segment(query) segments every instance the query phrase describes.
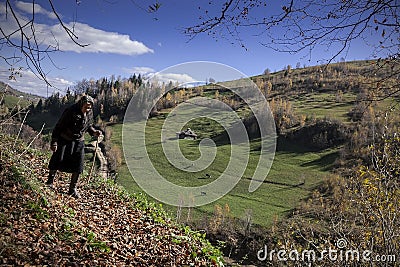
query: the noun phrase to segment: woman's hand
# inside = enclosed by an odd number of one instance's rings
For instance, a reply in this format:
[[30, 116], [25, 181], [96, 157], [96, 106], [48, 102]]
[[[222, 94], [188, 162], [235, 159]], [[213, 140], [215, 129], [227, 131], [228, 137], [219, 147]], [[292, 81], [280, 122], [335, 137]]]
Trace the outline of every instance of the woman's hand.
[[55, 142], [51, 143], [50, 147], [51, 151], [56, 152], [57, 150], [57, 144], [58, 143]]
[[102, 135], [102, 131], [98, 130], [96, 130], [93, 132], [93, 136], [98, 137]]

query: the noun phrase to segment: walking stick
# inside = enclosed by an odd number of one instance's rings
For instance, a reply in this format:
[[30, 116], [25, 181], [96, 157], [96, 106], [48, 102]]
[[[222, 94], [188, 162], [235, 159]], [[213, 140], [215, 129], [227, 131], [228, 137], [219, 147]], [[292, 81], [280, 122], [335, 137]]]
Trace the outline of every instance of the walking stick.
[[99, 140], [98, 136], [96, 139], [95, 148], [95, 150], [93, 160], [91, 169], [89, 173], [89, 178], [88, 176], [87, 184], [89, 184], [94, 168], [97, 152]]

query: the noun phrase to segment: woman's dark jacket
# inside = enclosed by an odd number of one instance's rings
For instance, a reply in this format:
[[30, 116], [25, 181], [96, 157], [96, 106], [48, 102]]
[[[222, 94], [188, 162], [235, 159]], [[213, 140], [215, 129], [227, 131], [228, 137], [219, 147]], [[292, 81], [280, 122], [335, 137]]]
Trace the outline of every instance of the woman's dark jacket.
[[52, 144], [57, 143], [57, 150], [53, 154], [48, 165], [50, 170], [58, 170], [70, 173], [82, 173], [83, 169], [84, 153], [84, 135], [87, 130], [92, 136], [95, 130], [93, 127], [93, 114], [90, 110], [85, 117], [81, 110], [82, 103], [78, 102], [65, 110], [53, 130], [52, 135]]

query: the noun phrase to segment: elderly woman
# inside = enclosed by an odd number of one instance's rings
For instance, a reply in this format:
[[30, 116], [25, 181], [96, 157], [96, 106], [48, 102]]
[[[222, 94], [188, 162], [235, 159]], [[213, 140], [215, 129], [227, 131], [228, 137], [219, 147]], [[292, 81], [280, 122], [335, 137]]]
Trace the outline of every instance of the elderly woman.
[[93, 128], [93, 115], [92, 111], [93, 103], [93, 98], [85, 95], [80, 98], [80, 100], [65, 110], [56, 125], [52, 132], [51, 149], [53, 153], [49, 163], [49, 175], [46, 184], [52, 187], [57, 171], [58, 170], [64, 172], [71, 173], [71, 180], [68, 194], [76, 198], [80, 198], [77, 189], [77, 185], [79, 177], [83, 170], [84, 162], [84, 135], [86, 131], [93, 136], [99, 136], [102, 132]]

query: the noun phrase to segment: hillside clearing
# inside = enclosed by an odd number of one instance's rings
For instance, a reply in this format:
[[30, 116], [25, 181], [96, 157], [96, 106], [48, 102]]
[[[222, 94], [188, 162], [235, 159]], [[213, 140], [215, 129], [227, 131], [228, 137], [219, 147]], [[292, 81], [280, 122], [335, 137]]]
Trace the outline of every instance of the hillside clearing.
[[[280, 137], [277, 145], [277, 149], [272, 167], [264, 182], [259, 189], [252, 193], [248, 192], [249, 183], [253, 172], [258, 161], [258, 152], [259, 140], [255, 139], [250, 142], [251, 151], [247, 168], [243, 177], [230, 193], [211, 204], [198, 207], [191, 212], [189, 221], [199, 222], [206, 217], [212, 216], [216, 205], [223, 206], [228, 205], [230, 209], [230, 215], [239, 219], [243, 217], [245, 213], [251, 210], [253, 223], [263, 226], [268, 226], [278, 217], [286, 216], [302, 199], [307, 198], [315, 187], [324, 180], [337, 156], [337, 149], [331, 149], [316, 151], [308, 147]], [[149, 119], [146, 134], [146, 147], [155, 168], [169, 181], [184, 186], [197, 186], [205, 184], [217, 178], [224, 170], [229, 159], [230, 144], [218, 145], [217, 157], [207, 169], [194, 173], [189, 174], [177, 169], [169, 163], [163, 154], [160, 139], [160, 131], [163, 121], [162, 116]], [[131, 192], [144, 192], [137, 186], [124, 161], [119, 169], [118, 183]], [[179, 140], [181, 152], [188, 158], [195, 159], [199, 157], [198, 142], [190, 140]], [[122, 124], [116, 124], [111, 127], [113, 131], [112, 142], [122, 148]], [[192, 129], [196, 129], [196, 133], [206, 135], [213, 130], [200, 127], [196, 128], [196, 119], [191, 124]], [[179, 207], [165, 206], [172, 216], [176, 216]], [[210, 175], [211, 179], [205, 179], [206, 174]], [[182, 218], [188, 219], [186, 215], [182, 215]], [[215, 128], [214, 133], [220, 130]], [[184, 214], [189, 211], [184, 210]]]

